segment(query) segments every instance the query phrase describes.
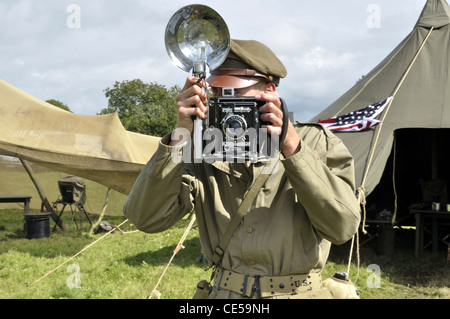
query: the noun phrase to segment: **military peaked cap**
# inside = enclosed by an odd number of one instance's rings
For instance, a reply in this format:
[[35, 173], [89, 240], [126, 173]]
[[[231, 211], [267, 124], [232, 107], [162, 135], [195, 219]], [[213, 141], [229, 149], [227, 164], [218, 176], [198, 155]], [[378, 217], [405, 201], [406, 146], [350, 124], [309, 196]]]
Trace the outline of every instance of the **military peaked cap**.
[[270, 82], [275, 83], [278, 87], [280, 79], [286, 77], [287, 73], [286, 69], [282, 63], [273, 52], [272, 50], [265, 45], [255, 40], [238, 40], [232, 39], [230, 51], [224, 63], [218, 68], [211, 71], [211, 75], [207, 80], [211, 87], [228, 87], [241, 88], [248, 87], [258, 82], [263, 78]]

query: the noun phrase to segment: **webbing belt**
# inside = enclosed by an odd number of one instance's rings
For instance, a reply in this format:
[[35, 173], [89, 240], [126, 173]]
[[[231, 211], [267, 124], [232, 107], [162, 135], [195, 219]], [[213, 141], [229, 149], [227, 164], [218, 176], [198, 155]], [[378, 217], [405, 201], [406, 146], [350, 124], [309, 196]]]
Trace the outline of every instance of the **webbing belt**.
[[219, 289], [226, 289], [240, 294], [244, 297], [255, 298], [261, 298], [274, 297], [284, 295], [294, 295], [303, 291], [314, 290], [318, 290], [322, 289], [321, 273], [313, 273], [297, 275], [281, 276], [270, 277], [268, 276], [254, 276], [244, 275], [221, 268], [215, 270], [214, 281], [214, 286]]

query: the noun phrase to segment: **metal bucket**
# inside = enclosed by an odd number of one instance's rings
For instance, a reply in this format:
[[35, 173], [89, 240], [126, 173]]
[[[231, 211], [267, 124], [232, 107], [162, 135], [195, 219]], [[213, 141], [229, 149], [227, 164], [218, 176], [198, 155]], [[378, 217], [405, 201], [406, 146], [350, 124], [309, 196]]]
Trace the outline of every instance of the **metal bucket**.
[[50, 213], [46, 212], [32, 212], [24, 214], [24, 227], [26, 234], [26, 239], [38, 239], [43, 238], [50, 237], [50, 218], [49, 220]]

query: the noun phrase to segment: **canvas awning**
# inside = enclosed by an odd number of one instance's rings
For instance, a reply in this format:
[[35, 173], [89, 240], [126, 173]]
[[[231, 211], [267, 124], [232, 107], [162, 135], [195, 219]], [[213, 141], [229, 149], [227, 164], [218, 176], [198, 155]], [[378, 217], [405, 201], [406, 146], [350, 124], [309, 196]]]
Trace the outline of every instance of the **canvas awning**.
[[12, 156], [27, 160], [52, 169], [92, 180], [125, 194], [129, 192], [140, 171], [150, 158], [156, 149], [160, 138], [130, 132], [125, 130], [116, 113], [104, 115], [80, 115], [65, 111], [30, 95], [0, 80], [0, 155]]

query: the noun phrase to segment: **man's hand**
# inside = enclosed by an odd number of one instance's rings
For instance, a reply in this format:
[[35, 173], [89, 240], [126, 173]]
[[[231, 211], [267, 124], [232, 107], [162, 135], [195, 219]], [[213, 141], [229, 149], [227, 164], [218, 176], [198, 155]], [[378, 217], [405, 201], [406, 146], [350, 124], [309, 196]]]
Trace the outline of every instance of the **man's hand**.
[[[279, 136], [282, 132], [283, 120], [284, 115], [282, 109], [281, 101], [277, 92], [273, 93], [262, 93], [255, 96], [256, 99], [268, 102], [260, 108], [261, 116], [261, 121], [266, 122], [270, 122], [272, 125], [264, 125], [261, 127], [266, 127], [269, 134], [273, 132]], [[286, 158], [287, 158], [295, 154], [300, 150], [301, 146], [301, 140], [294, 128], [294, 127], [290, 120], [286, 136], [283, 145], [281, 145], [281, 151]]]
[[[193, 130], [193, 119], [197, 116], [203, 119], [206, 118], [207, 107], [205, 105], [207, 98], [207, 92], [203, 89], [207, 86], [203, 80], [199, 82], [199, 78], [194, 76], [189, 76], [182, 91], [177, 98], [177, 123], [176, 128], [186, 128], [192, 136]], [[179, 142], [175, 140], [171, 140], [170, 145], [174, 145]]]

